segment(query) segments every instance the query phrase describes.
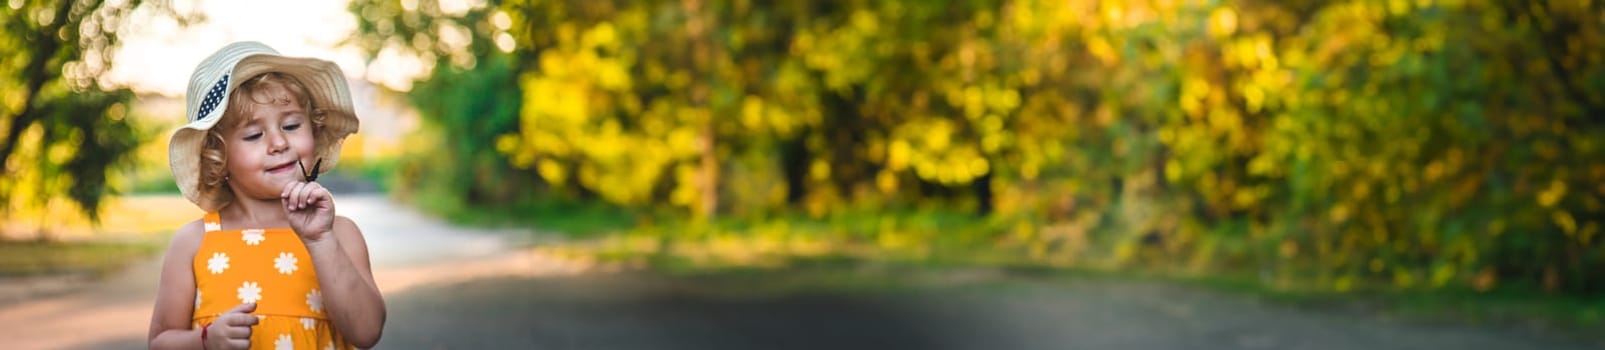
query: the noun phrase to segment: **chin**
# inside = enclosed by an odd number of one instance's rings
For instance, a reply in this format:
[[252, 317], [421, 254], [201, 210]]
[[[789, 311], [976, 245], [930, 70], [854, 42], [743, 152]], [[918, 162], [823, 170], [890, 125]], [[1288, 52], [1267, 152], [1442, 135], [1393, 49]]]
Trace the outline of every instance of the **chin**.
[[278, 195], [286, 185], [294, 181], [294, 180], [286, 177], [274, 176], [270, 175], [262, 178], [260, 182], [262, 186], [260, 190], [264, 193], [271, 192], [274, 197], [277, 197]]

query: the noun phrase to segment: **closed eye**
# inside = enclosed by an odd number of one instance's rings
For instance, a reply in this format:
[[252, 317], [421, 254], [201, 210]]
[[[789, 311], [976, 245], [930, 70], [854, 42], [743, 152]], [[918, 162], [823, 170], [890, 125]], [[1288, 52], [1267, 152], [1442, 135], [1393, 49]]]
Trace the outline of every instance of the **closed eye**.
[[292, 131], [299, 129], [302, 125], [298, 123], [296, 124], [290, 124], [285, 126], [283, 130]]
[[246, 141], [255, 141], [259, 139], [263, 136], [263, 133], [253, 133], [243, 138]]

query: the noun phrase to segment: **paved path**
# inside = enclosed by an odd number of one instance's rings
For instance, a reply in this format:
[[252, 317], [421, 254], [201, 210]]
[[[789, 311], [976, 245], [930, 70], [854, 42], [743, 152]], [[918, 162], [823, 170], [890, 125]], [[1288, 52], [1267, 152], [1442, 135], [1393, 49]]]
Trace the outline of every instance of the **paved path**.
[[[454, 227], [429, 218], [375, 195], [340, 195], [340, 214], [350, 217], [363, 229], [370, 248], [376, 279], [383, 293], [389, 295], [418, 286], [497, 276], [524, 276], [572, 273], [580, 270], [565, 263], [538, 259], [535, 255], [511, 248], [526, 242], [510, 242], [509, 237], [526, 237], [531, 235]], [[71, 292], [59, 292], [61, 282], [49, 282], [48, 295], [25, 302], [0, 303], [0, 349], [144, 348], [160, 265], [158, 257], [133, 264], [121, 273], [105, 280], [73, 284]]]
[[[1528, 330], [1405, 322], [1359, 314], [1316, 311], [1162, 282], [1016, 276], [990, 271], [859, 271], [854, 278], [911, 281], [904, 287], [837, 290], [810, 285], [807, 272], [671, 277], [647, 273], [609, 273], [584, 264], [545, 257], [506, 239], [531, 235], [451, 227], [375, 196], [341, 196], [341, 213], [355, 219], [368, 236], [379, 284], [387, 299], [390, 315], [380, 349], [737, 349], [844, 348], [963, 349], [1605, 349], [1605, 343], [1569, 339]], [[0, 307], [0, 349], [139, 349], [143, 347], [158, 266], [153, 260], [77, 291]]]
[[390, 299], [394, 314], [419, 316], [390, 324], [384, 342], [409, 348], [441, 349], [1147, 349], [1605, 349], [1605, 343], [1590, 343], [1522, 330], [1418, 324], [1362, 315], [1319, 312], [1163, 282], [1031, 277], [922, 271], [862, 275], [863, 278], [922, 278], [910, 288], [829, 292], [789, 287], [783, 292], [742, 293], [790, 278], [786, 271], [756, 277], [669, 277], [647, 274], [591, 274], [570, 277], [481, 279], [445, 287], [430, 287], [405, 292]]

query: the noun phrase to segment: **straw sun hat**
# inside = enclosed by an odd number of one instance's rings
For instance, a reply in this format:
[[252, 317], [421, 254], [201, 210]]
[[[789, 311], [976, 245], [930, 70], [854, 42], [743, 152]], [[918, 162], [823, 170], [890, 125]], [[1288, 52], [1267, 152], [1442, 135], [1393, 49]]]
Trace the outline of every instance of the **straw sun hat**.
[[265, 73], [275, 72], [290, 76], [305, 86], [315, 108], [321, 109], [325, 112], [324, 132], [334, 136], [330, 141], [317, 146], [316, 155], [322, 158], [321, 172], [326, 172], [337, 164], [342, 139], [357, 130], [359, 122], [353, 110], [351, 96], [342, 71], [334, 63], [320, 59], [282, 56], [276, 50], [257, 42], [237, 42], [223, 47], [203, 60], [192, 73], [186, 95], [186, 109], [187, 123], [172, 134], [169, 146], [170, 167], [178, 187], [186, 198], [207, 211], [217, 211], [222, 204], [204, 197], [200, 187], [201, 154], [208, 130], [215, 126], [223, 116], [231, 94], [244, 81]]

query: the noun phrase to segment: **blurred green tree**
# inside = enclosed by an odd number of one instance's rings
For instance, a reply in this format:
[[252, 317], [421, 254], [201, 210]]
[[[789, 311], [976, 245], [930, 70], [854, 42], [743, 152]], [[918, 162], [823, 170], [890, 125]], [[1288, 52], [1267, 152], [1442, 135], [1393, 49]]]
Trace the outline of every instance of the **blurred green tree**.
[[142, 1], [11, 1], [0, 6], [0, 78], [0, 179], [0, 200], [7, 210], [43, 206], [65, 193], [91, 220], [97, 219], [101, 199], [112, 190], [107, 185], [107, 174], [125, 163], [137, 143], [137, 135], [127, 119], [133, 94], [128, 89], [108, 86], [99, 77], [111, 67], [113, 51], [117, 46], [116, 29]]
[[391, 53], [414, 56], [433, 69], [427, 77], [413, 84], [407, 95], [412, 104], [419, 107], [424, 126], [412, 140], [420, 150], [401, 159], [399, 179], [402, 195], [416, 195], [447, 208], [508, 205], [525, 200], [538, 190], [537, 178], [532, 174], [514, 169], [506, 154], [496, 150], [496, 136], [516, 132], [521, 104], [517, 77], [521, 71], [509, 55], [496, 49], [492, 40], [500, 30], [489, 20], [490, 8], [442, 9], [437, 2], [355, 1], [350, 6], [352, 13], [360, 18], [358, 34], [352, 42], [370, 54]]
[[[993, 232], [995, 249], [1020, 249], [1042, 259], [1064, 256], [1258, 273], [1274, 281], [1297, 280], [1340, 291], [1360, 288], [1531, 287], [1587, 294], [1605, 289], [1605, 245], [1598, 237], [1605, 212], [1605, 125], [1601, 125], [1605, 66], [1605, 3], [1589, 0], [1550, 2], [1525, 0], [1208, 2], [1040, 1], [605, 1], [504, 1], [456, 14], [434, 12], [431, 0], [353, 6], [364, 18], [365, 42], [402, 47], [444, 65], [505, 51], [519, 91], [517, 121], [492, 142], [508, 164], [565, 189], [638, 209], [665, 205], [706, 217], [721, 213], [760, 217], [768, 211], [796, 210], [818, 216], [840, 211], [883, 210], [882, 205], [951, 205], [1025, 223], [1010, 232]], [[466, 41], [442, 27], [439, 20], [466, 29]], [[465, 50], [435, 42], [469, 42]]]

